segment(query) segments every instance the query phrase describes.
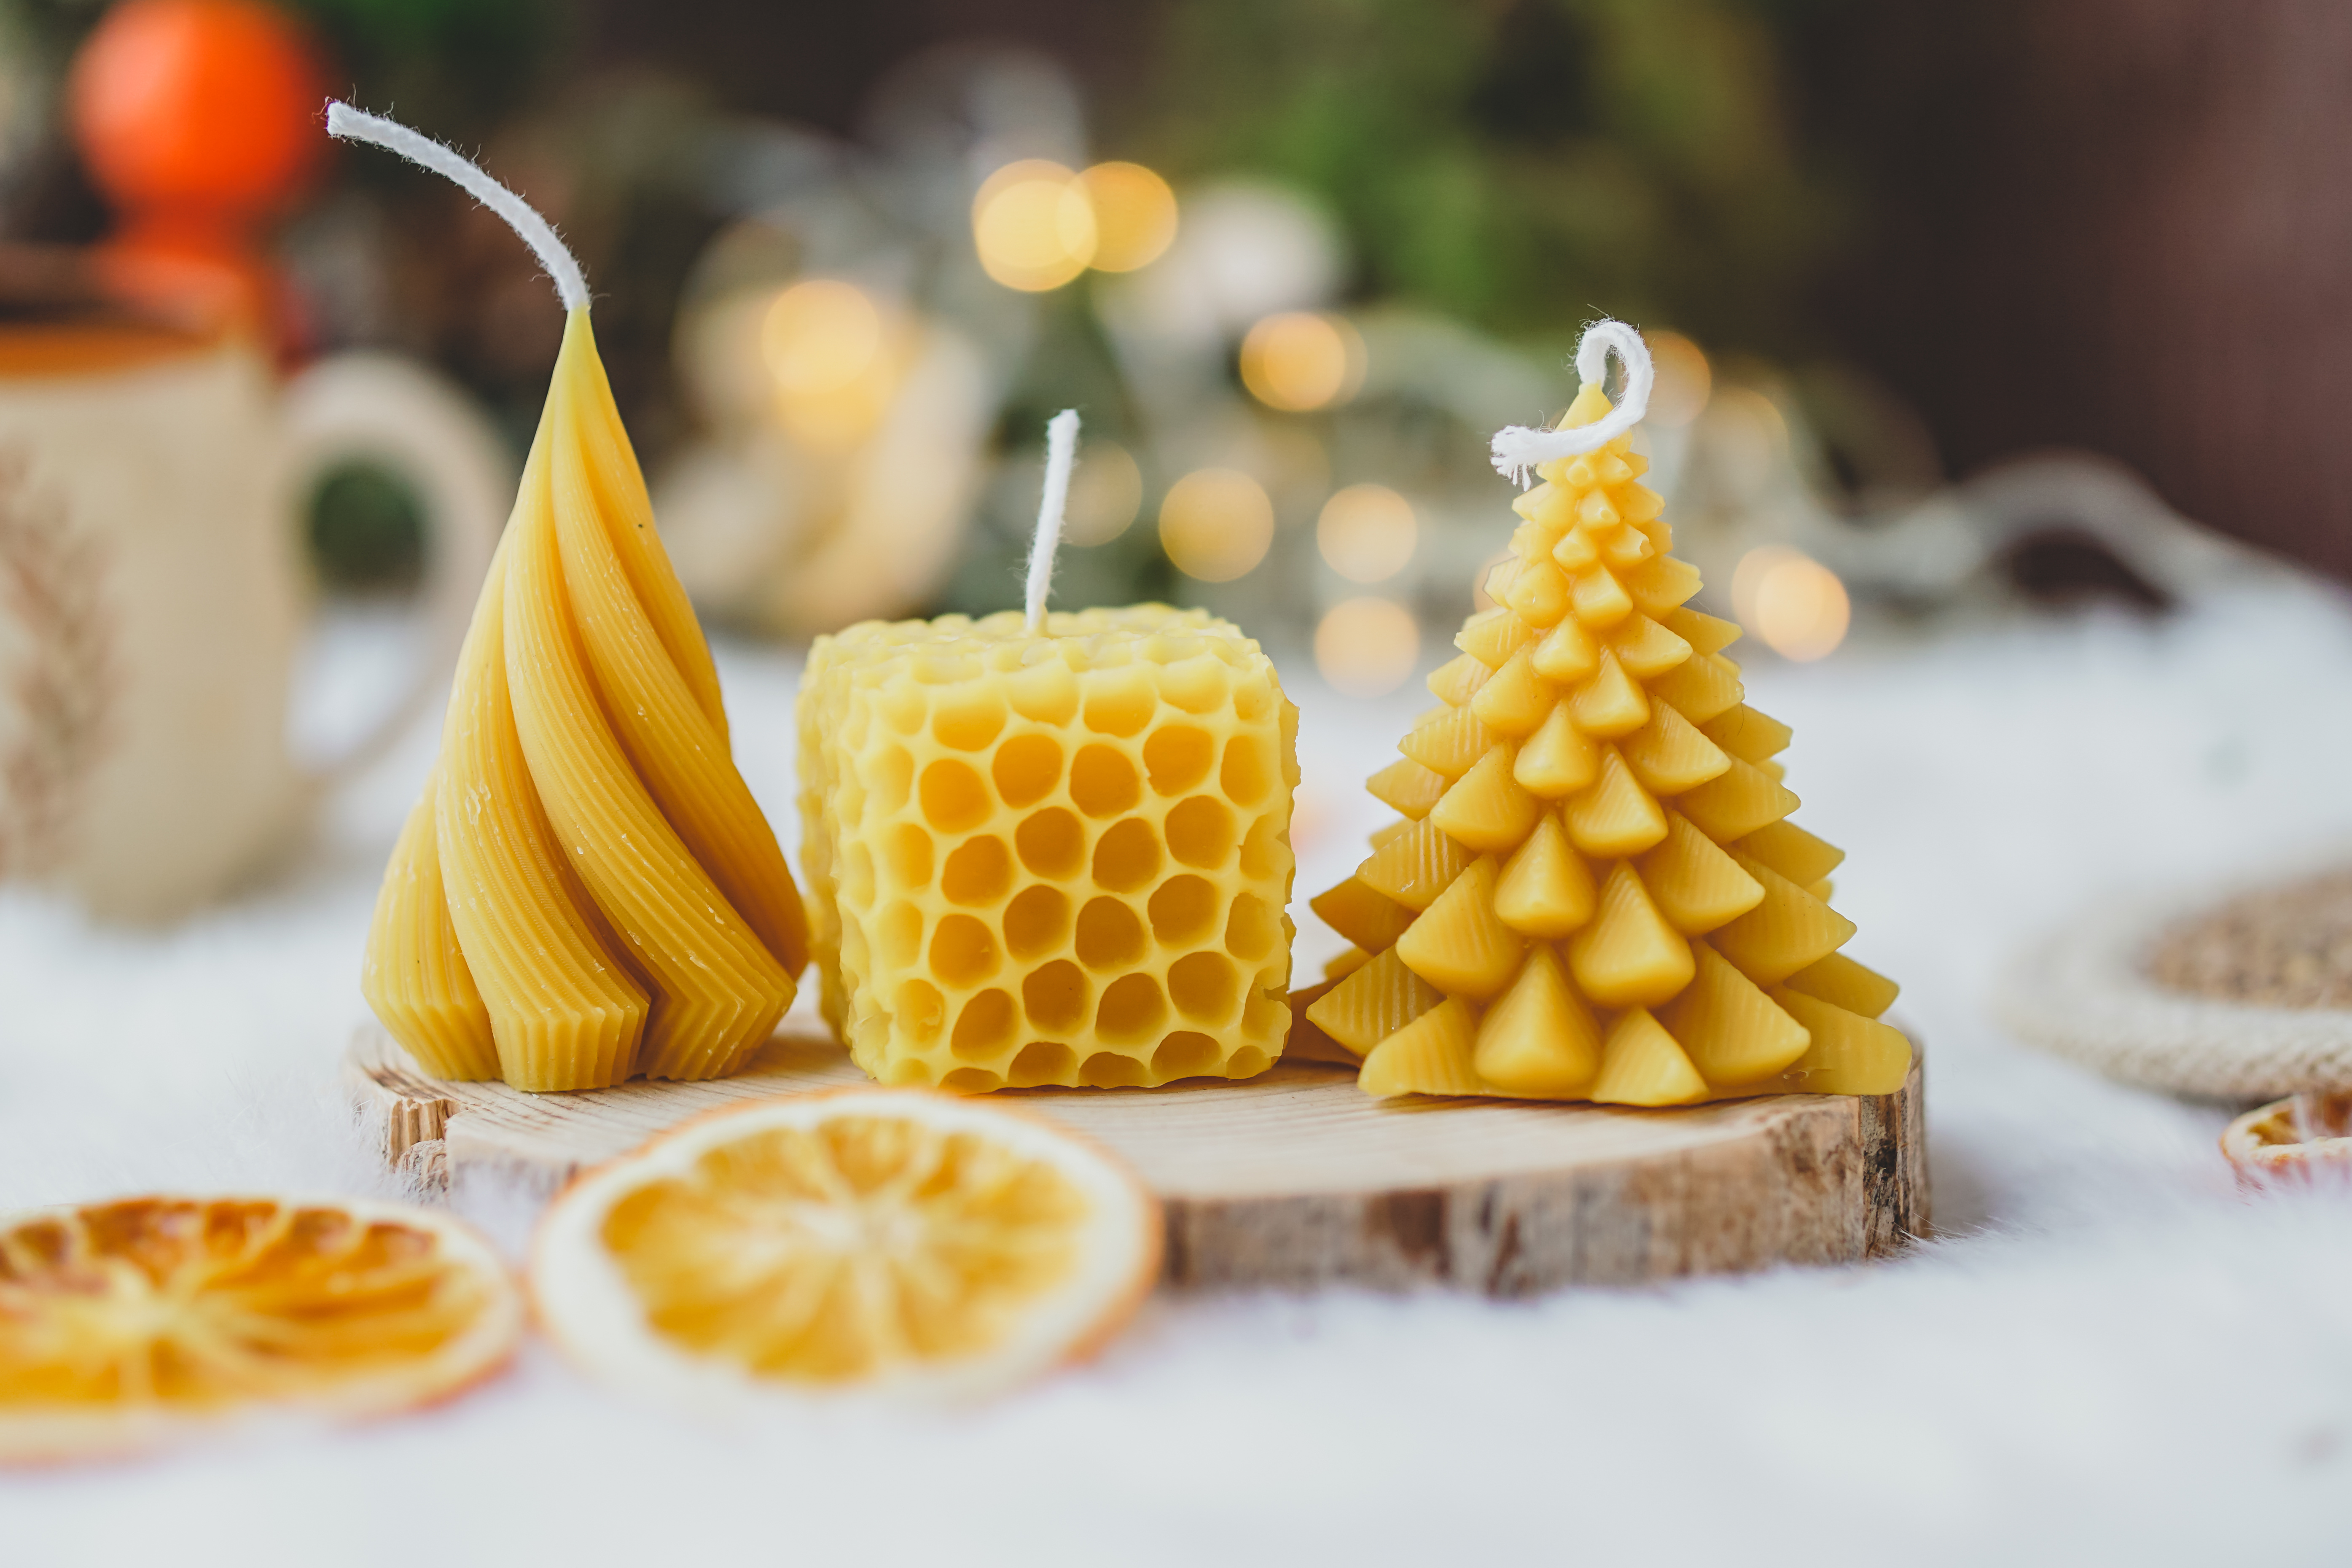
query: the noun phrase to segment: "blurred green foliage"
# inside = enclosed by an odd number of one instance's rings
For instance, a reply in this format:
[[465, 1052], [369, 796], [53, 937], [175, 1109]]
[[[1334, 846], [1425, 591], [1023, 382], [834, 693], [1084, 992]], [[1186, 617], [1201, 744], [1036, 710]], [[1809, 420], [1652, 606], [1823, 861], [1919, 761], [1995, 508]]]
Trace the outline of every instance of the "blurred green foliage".
[[419, 496], [400, 474], [380, 464], [354, 459], [336, 466], [321, 475], [308, 502], [306, 529], [312, 563], [322, 586], [336, 593], [361, 594], [410, 591], [422, 579], [426, 555], [425, 510]]
[[566, 30], [562, 0], [279, 0], [315, 26], [347, 79], [332, 83], [333, 91], [352, 93], [367, 107], [395, 109], [409, 123], [432, 126], [441, 138], [481, 138], [530, 95]]
[[1170, 9], [1166, 63], [1140, 121], [1124, 128], [1173, 172], [1195, 176], [1252, 170], [1296, 183], [1329, 202], [1360, 251], [1359, 294], [1409, 299], [1513, 336], [1565, 339], [1597, 312], [1680, 327], [1714, 344], [1783, 354], [1805, 345], [1805, 291], [1844, 221], [1835, 184], [1804, 156], [1783, 97], [1783, 60], [1794, 31], [1838, 0], [1180, 0]]

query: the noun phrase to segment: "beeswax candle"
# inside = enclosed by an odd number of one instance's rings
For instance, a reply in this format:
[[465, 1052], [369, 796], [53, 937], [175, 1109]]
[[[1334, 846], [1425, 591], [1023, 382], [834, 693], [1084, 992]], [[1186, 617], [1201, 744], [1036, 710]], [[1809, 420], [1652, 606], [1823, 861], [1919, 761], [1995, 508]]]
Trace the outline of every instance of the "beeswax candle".
[[1026, 614], [858, 626], [814, 643], [798, 701], [804, 858], [824, 1010], [862, 1068], [878, 1079], [978, 1092], [1003, 1087], [1153, 1085], [1192, 1076], [1249, 1078], [1279, 1056], [1287, 1029], [1296, 712], [1264, 652], [1227, 622], [1157, 605], [1046, 616], [1043, 606], [1076, 420], [1058, 418]]
[[[1361, 1061], [1359, 1083], [1371, 1094], [1492, 1095], [1659, 1106], [1776, 1091], [1881, 1094], [1899, 1089], [1909, 1066], [1908, 1041], [1879, 1020], [1897, 988], [1838, 951], [1856, 929], [1827, 902], [1841, 852], [1786, 819], [1800, 803], [1780, 781], [1790, 729], [1747, 706], [1738, 665], [1722, 653], [1738, 628], [1687, 607], [1701, 578], [1681, 559], [1627, 437], [1650, 383], [1647, 353], [1632, 329], [1604, 321], [1589, 332], [1578, 357], [1584, 385], [1555, 433], [1513, 430], [1496, 438], [1498, 468], [1535, 467], [1544, 482], [1519, 497], [1511, 555], [1487, 580], [1497, 606], [1468, 619], [1455, 640], [1461, 654], [1429, 680], [1441, 702], [1400, 743], [1405, 760], [1372, 777], [1370, 792], [1401, 814], [1352, 878], [1311, 900], [1318, 915], [1355, 945], [1306, 1018]], [[1627, 406], [1613, 411], [1601, 386], [1608, 352], [1626, 365]]]
[[490, 567], [459, 662], [436, 768], [394, 851], [371, 931], [362, 988], [376, 1015], [428, 1071], [456, 1079], [499, 1078], [533, 1090], [594, 1089], [634, 1075], [702, 1079], [739, 1069], [767, 1037], [793, 996], [806, 951], [805, 911], [773, 835], [732, 763], [719, 682], [705, 640], [656, 535], [645, 486], [597, 356], [579, 269], [536, 214], [454, 154], [386, 122], [332, 105], [330, 132], [380, 142], [453, 176], [516, 224], [557, 279], [570, 317], [509, 525]]

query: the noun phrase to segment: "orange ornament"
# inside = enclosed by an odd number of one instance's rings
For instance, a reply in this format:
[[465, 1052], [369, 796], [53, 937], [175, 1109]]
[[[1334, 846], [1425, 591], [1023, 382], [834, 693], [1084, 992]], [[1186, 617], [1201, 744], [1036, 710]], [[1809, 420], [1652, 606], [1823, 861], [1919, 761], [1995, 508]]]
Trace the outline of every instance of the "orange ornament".
[[252, 246], [251, 229], [302, 191], [328, 147], [320, 117], [324, 73], [301, 26], [280, 10], [255, 0], [128, 0], [113, 7], [82, 47], [69, 86], [73, 129], [90, 174], [119, 213], [120, 228], [106, 255], [120, 285], [134, 293], [249, 321], [267, 321], [276, 287]]
[[89, 39], [76, 64], [70, 87], [77, 139], [99, 184], [120, 208], [134, 213], [177, 206], [248, 219], [268, 214], [300, 189], [327, 146], [320, 113], [325, 89], [318, 62], [299, 26], [281, 11], [252, 0], [130, 0], [114, 7]]

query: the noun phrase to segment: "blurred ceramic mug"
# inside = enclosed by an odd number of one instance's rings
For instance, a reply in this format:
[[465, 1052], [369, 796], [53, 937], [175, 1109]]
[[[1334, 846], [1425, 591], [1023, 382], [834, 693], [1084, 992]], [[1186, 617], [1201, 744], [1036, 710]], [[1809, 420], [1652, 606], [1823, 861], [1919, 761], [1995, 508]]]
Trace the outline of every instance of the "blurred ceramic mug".
[[[373, 353], [330, 357], [281, 384], [257, 347], [237, 336], [197, 335], [136, 322], [0, 324], [0, 877], [58, 887], [103, 916], [136, 921], [167, 920], [232, 889], [294, 839], [323, 791], [394, 741], [446, 678], [514, 487], [513, 462], [483, 416], [461, 393], [411, 363]], [[428, 647], [405, 694], [358, 743], [328, 766], [299, 763], [288, 745], [288, 708], [312, 594], [297, 516], [327, 471], [354, 459], [384, 466], [412, 485], [429, 521]]]

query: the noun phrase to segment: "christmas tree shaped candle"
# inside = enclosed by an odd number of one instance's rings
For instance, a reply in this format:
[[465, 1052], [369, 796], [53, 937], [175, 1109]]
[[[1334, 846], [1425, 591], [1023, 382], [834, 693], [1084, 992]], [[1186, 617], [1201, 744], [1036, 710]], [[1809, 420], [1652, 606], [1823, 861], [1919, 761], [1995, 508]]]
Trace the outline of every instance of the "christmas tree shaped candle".
[[[1461, 653], [1429, 681], [1441, 701], [1399, 744], [1404, 758], [1371, 779], [1370, 793], [1401, 814], [1353, 876], [1311, 903], [1352, 944], [1343, 977], [1306, 1008], [1307, 1019], [1362, 1062], [1359, 1083], [1371, 1094], [1492, 1095], [1658, 1106], [1769, 1092], [1892, 1093], [1908, 1072], [1909, 1043], [1880, 1019], [1895, 985], [1838, 952], [1855, 928], [1828, 905], [1829, 876], [1843, 854], [1788, 819], [1800, 802], [1780, 782], [1789, 728], [1746, 705], [1738, 668], [1723, 651], [1738, 629], [1689, 607], [1700, 574], [1672, 553], [1672, 534], [1627, 436], [1646, 404], [1652, 371], [1638, 332], [1607, 321], [1589, 329], [1577, 358], [1584, 385], [1555, 431], [1507, 430], [1496, 437], [1496, 467], [1545, 481], [1518, 498], [1511, 555], [1487, 579], [1496, 606], [1469, 618], [1455, 640]], [[1625, 367], [1624, 405], [1613, 409], [1601, 388], [1610, 353]]]
[[369, 939], [362, 989], [377, 1016], [428, 1071], [453, 1079], [499, 1079], [533, 1091], [601, 1088], [634, 1075], [700, 1079], [738, 1070], [767, 1037], [792, 1000], [806, 951], [804, 910], [773, 835], [733, 765], [715, 668], [695, 617], [656, 535], [643, 480], [597, 357], [580, 268], [536, 212], [455, 153], [395, 124], [331, 104], [330, 133], [381, 143], [456, 180], [516, 226], [556, 280], [569, 320], [510, 522], [490, 567], [459, 661], [437, 765], [392, 856]]
[[1045, 599], [1077, 427], [1075, 413], [1056, 418], [1025, 613], [853, 626], [813, 647], [799, 701], [803, 847], [824, 1008], [861, 1067], [878, 1079], [975, 1092], [1008, 1086], [1150, 1086], [1188, 1077], [1250, 1078], [1273, 1064], [1288, 1030], [1290, 812], [1297, 780], [1294, 710], [1259, 645], [1205, 612], [1153, 605], [1047, 615]]

